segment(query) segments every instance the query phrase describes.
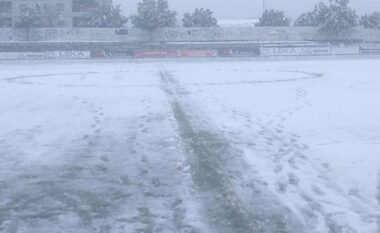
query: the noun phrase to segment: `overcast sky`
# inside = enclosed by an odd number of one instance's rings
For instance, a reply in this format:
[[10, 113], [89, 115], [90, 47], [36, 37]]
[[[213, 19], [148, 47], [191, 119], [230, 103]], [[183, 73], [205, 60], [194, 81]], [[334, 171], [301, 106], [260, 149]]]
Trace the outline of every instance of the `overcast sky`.
[[[171, 8], [177, 11], [182, 16], [184, 12], [192, 11], [195, 8], [200, 7], [212, 9], [218, 19], [228, 19], [251, 18], [258, 18], [262, 11], [262, 0], [168, 0]], [[271, 8], [283, 10], [287, 13], [287, 15], [294, 19], [301, 13], [311, 9], [315, 3], [319, 2], [321, 0], [265, 0], [267, 8]], [[380, 11], [380, 0], [351, 0], [351, 6], [355, 8], [359, 14], [375, 11], [375, 10]], [[114, 0], [115, 2], [123, 5], [123, 8], [126, 14], [133, 14], [136, 10], [136, 3], [140, 0]], [[328, 3], [328, 0], [324, 1]]]

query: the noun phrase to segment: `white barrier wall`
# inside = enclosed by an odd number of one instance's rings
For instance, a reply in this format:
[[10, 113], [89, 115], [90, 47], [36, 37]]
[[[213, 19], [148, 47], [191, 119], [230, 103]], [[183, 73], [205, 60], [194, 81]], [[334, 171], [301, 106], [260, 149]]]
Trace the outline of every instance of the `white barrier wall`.
[[183, 41], [301, 41], [317, 39], [316, 36], [317, 32], [316, 28], [310, 27], [257, 27], [227, 28], [218, 27], [214, 28], [167, 28], [159, 29], [154, 35], [154, 41], [161, 41], [176, 42]]
[[88, 51], [84, 50], [62, 51], [30, 52], [0, 52], [0, 60], [17, 60], [40, 59], [98, 59], [127, 58], [178, 58], [189, 57], [193, 58], [206, 57], [256, 57], [260, 56], [265, 57], [288, 56], [320, 56], [343, 55], [358, 55], [362, 54], [379, 55], [380, 51], [376, 45], [371, 46], [371, 48], [367, 48], [363, 45], [357, 44], [345, 44], [333, 45], [324, 43], [304, 44], [304, 45], [292, 43], [274, 43], [272, 44], [264, 44], [259, 47], [235, 48], [203, 49], [188, 49], [184, 48], [180, 49], [151, 49], [147, 48], [143, 49], [111, 50], [94, 50]]
[[380, 50], [374, 49], [367, 49], [363, 50], [359, 45], [344, 45], [334, 46], [327, 44], [294, 45], [278, 44], [273, 44], [271, 45], [264, 45], [254, 48], [243, 48], [237, 49], [235, 48], [205, 49], [151, 49], [147, 48], [142, 50], [138, 49], [108, 51], [104, 50], [80, 51], [82, 50], [64, 51], [28, 52], [0, 52], [0, 60], [17, 60], [40, 59], [101, 59], [124, 58], [181, 58], [188, 57], [192, 58], [207, 57], [256, 57], [260, 56], [264, 57], [287, 56], [319, 56], [342, 55], [378, 54], [380, 54]]
[[[218, 27], [216, 28], [167, 28], [159, 29], [154, 35], [154, 40], [159, 41], [170, 41], [174, 42], [187, 41], [261, 41], [259, 42], [268, 41], [308, 41], [335, 40], [320, 33], [316, 27], [267, 27], [233, 28], [224, 28]], [[348, 40], [372, 42], [380, 42], [380, 29], [366, 29], [361, 27], [357, 27], [350, 32], [340, 37], [339, 40]]]
[[311, 46], [289, 47], [283, 46], [267, 47], [263, 46], [265, 47], [261, 47], [260, 52], [261, 56], [316, 56], [327, 55], [331, 55], [331, 47], [329, 46]]
[[46, 59], [84, 59], [91, 58], [91, 52], [89, 51], [48, 51], [50, 52], [46, 52]]
[[[103, 28], [37, 28], [29, 30], [28, 41], [41, 41], [80, 42], [87, 41], [92, 42], [96, 41], [103, 42], [137, 42], [146, 40], [149, 36], [147, 32], [139, 29], [132, 29], [124, 30], [126, 29]], [[11, 29], [7, 28], [3, 29], [0, 28], [0, 41], [27, 41], [27, 33], [26, 29]]]
[[332, 55], [356, 55], [360, 54], [360, 49], [359, 45], [351, 45], [349, 46], [342, 45], [338, 46], [334, 46], [331, 48], [332, 52], [331, 50]]
[[[147, 32], [142, 30], [133, 28], [126, 31], [125, 29], [95, 28], [49, 28], [31, 29], [29, 33], [29, 41], [68, 41], [75, 42], [79, 41], [126, 42], [139, 42], [146, 41], [165, 42], [224, 41], [257, 41], [261, 42], [268, 41], [309, 41], [328, 40], [331, 38], [321, 35], [316, 27], [256, 27], [234, 28], [226, 28], [219, 27], [215, 28], [164, 28], [158, 30], [151, 35]], [[372, 42], [376, 41], [380, 42], [380, 30], [372, 30], [359, 27], [354, 29], [351, 33], [342, 37], [340, 39]], [[0, 29], [0, 41], [26, 41], [26, 29]]]
[[114, 41], [112, 42], [126, 41], [135, 42], [143, 40], [148, 37], [148, 33], [142, 30], [137, 29], [133, 29], [123, 30], [124, 32], [120, 34], [121, 29], [97, 28], [81, 28], [61, 29], [53, 28], [51, 29], [41, 29], [37, 31], [34, 35], [34, 40], [53, 41]]
[[3, 52], [1, 53], [0, 54], [0, 60], [35, 60], [46, 59], [46, 56], [44, 52]]
[[25, 40], [26, 33], [24, 31], [11, 29], [9, 28], [0, 28], [0, 41], [21, 41]]

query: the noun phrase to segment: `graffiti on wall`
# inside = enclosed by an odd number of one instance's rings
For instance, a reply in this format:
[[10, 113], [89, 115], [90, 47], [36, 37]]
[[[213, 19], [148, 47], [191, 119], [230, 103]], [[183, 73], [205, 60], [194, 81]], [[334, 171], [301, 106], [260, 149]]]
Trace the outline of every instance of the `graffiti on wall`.
[[159, 35], [160, 39], [169, 40], [185, 39], [198, 38], [223, 38], [224, 35], [222, 30], [219, 28], [202, 28], [180, 29], [174, 28], [172, 29], [167, 29], [163, 30], [163, 35]]
[[[239, 28], [226, 28], [219, 27], [215, 28], [166, 28], [157, 30], [153, 35], [154, 41], [167, 42], [215, 41], [304, 41], [329, 40], [324, 36], [318, 34], [318, 29], [311, 27], [296, 27], [270, 28], [261, 27]], [[150, 34], [138, 29], [117, 29], [95, 28], [34, 28], [30, 30], [30, 41], [69, 41], [73, 42], [90, 41], [115, 41], [119, 42], [136, 41], [150, 41]], [[355, 40], [367, 42], [380, 42], [380, 31], [361, 28], [358, 28], [350, 34], [347, 40]], [[0, 41], [21, 41], [26, 40], [25, 35], [25, 30], [21, 29], [6, 29], [0, 28]]]
[[58, 31], [56, 28], [48, 28], [50, 29], [46, 29], [45, 32], [45, 40], [55, 40], [57, 39]]

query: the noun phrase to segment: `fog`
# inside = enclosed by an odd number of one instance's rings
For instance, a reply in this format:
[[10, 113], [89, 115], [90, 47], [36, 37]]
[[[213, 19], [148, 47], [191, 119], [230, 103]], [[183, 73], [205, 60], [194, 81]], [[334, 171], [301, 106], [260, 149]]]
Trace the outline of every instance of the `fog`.
[[[262, 11], [262, 0], [237, 0], [231, 1], [209, 0], [194, 0], [190, 1], [178, 0], [169, 0], [170, 7], [178, 11], [180, 15], [197, 7], [209, 8], [213, 10], [217, 18], [222, 19], [249, 18], [258, 18]], [[266, 7], [284, 10], [292, 19], [296, 18], [299, 14], [312, 8], [314, 4], [321, 0], [266, 0]], [[362, 14], [376, 10], [380, 10], [380, 0], [351, 0], [352, 7], [356, 9], [359, 14]], [[115, 2], [123, 5], [124, 11], [128, 14], [135, 12], [138, 0], [115, 0]]]

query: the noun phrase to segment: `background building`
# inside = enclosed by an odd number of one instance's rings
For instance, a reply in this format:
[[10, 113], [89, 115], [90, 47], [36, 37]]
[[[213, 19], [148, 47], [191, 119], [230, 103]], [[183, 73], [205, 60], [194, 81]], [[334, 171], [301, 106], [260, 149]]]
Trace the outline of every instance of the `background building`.
[[55, 20], [51, 24], [58, 27], [72, 27], [79, 24], [80, 22], [84, 20], [90, 9], [96, 6], [98, 0], [0, 0], [0, 27], [11, 27], [15, 23], [22, 13], [24, 11], [29, 8], [40, 10], [44, 16], [45, 15], [50, 16], [51, 20]]

